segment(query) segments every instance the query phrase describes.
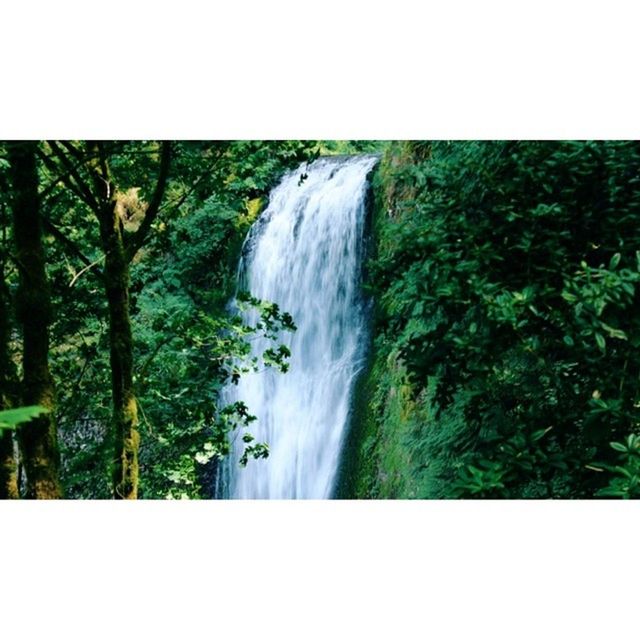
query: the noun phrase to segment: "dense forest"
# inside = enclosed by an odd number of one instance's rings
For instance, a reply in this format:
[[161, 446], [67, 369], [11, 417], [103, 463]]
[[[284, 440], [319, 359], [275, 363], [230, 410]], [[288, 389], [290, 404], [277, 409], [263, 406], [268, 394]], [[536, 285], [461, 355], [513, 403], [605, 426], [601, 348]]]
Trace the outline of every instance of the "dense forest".
[[640, 273], [640, 145], [636, 142], [471, 142], [393, 143], [387, 149], [374, 183], [376, 254], [370, 265], [369, 284], [378, 304], [371, 368], [359, 394], [359, 427], [363, 444], [352, 465], [351, 490], [361, 497], [399, 497], [584, 498], [597, 496], [634, 497], [640, 496], [640, 301], [637, 290]]
[[[252, 407], [242, 402], [224, 403], [223, 388], [265, 368], [288, 377], [290, 354], [281, 337], [300, 328], [290, 310], [238, 288], [237, 271], [247, 233], [266, 210], [273, 187], [291, 170], [302, 189], [317, 158], [376, 154], [376, 166], [368, 175], [366, 240], [361, 285], [369, 304], [365, 362], [356, 381], [335, 495], [347, 498], [572, 498], [640, 497], [640, 146], [637, 142], [437, 141], [280, 141], [64, 141], [0, 142], [0, 498], [213, 498], [221, 468], [235, 443], [242, 442], [238, 466], [270, 465], [269, 442], [255, 438]], [[256, 358], [254, 344], [266, 345]]]

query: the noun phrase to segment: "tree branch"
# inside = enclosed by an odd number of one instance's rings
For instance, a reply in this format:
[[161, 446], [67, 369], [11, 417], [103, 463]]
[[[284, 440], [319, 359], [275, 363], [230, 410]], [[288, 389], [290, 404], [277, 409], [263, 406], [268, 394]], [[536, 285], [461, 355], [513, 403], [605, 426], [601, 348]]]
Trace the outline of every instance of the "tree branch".
[[[49, 145], [53, 152], [67, 170], [74, 181], [78, 191], [77, 192], [89, 207], [97, 213], [100, 209], [99, 204], [95, 198], [90, 188], [79, 174], [76, 168], [56, 141], [49, 141]], [[41, 155], [46, 157], [46, 153]], [[67, 180], [71, 183], [70, 179]]]
[[201, 173], [184, 192], [183, 194], [171, 201], [167, 202], [160, 208], [160, 212], [170, 209], [178, 209], [196, 189], [203, 180], [206, 177], [211, 174], [217, 163], [218, 163], [224, 152], [224, 149], [222, 152], [218, 152], [213, 161], [203, 169]]
[[[69, 170], [66, 170], [56, 177], [51, 179], [50, 183], [38, 194], [43, 203], [51, 194], [58, 184], [58, 183], [63, 182], [68, 189], [69, 187], [69, 178], [71, 174]], [[50, 172], [57, 169], [50, 157], [43, 153], [40, 149], [38, 152], [39, 157], [44, 161], [45, 165]], [[78, 160], [73, 167], [77, 169], [94, 159], [92, 155], [87, 153]], [[84, 200], [77, 189], [73, 189], [74, 193], [81, 199]]]
[[103, 255], [95, 261], [82, 269], [73, 277], [69, 284], [69, 288], [73, 287], [77, 280], [86, 272], [95, 266], [101, 263], [106, 257], [106, 255]]
[[[88, 204], [82, 194], [76, 186], [70, 179], [70, 173], [68, 170], [65, 174], [61, 174], [59, 178], [46, 189], [39, 197], [48, 196], [50, 191], [56, 186], [57, 182], [62, 181], [65, 186], [81, 200], [87, 204]], [[54, 162], [52, 158], [40, 149], [36, 153], [48, 170], [54, 174], [58, 173], [58, 166], [56, 162]]]
[[75, 244], [75, 243], [68, 238], [61, 230], [43, 215], [42, 220], [44, 228], [58, 241], [67, 248], [68, 251], [81, 260], [86, 265], [92, 264], [91, 260], [84, 255]]
[[132, 260], [138, 250], [143, 244], [150, 229], [159, 211], [167, 184], [171, 157], [171, 143], [165, 140], [162, 144], [162, 148], [159, 172], [155, 190], [150, 203], [145, 213], [145, 216], [137, 231], [128, 239], [126, 249], [126, 257], [129, 262]]
[[102, 177], [104, 181], [107, 185], [111, 185], [111, 178], [105, 150], [104, 146], [102, 142], [97, 142], [97, 146], [99, 157], [100, 164], [100, 168], [102, 173]]

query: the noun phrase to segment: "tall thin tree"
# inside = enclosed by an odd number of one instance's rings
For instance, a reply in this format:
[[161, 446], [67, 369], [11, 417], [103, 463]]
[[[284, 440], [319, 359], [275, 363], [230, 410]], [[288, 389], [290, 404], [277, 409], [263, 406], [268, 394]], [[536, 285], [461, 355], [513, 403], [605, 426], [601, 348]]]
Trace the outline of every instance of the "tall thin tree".
[[55, 389], [48, 362], [49, 340], [49, 326], [51, 319], [51, 301], [45, 266], [46, 262], [44, 246], [42, 240], [42, 224], [39, 207], [36, 155], [37, 142], [17, 142], [8, 145], [10, 170], [13, 186], [13, 230], [15, 246], [15, 258], [19, 274], [19, 287], [17, 297], [17, 317], [23, 333], [23, 361], [22, 402], [27, 405], [39, 405], [49, 409], [48, 413], [21, 426], [18, 431], [18, 440], [26, 474], [26, 495], [30, 498], [61, 498], [61, 486], [59, 480], [59, 456], [55, 416]]
[[[13, 404], [16, 388], [16, 371], [10, 356], [9, 344], [10, 336], [10, 301], [9, 290], [5, 277], [5, 273], [7, 249], [7, 239], [6, 235], [7, 227], [5, 201], [0, 201], [0, 227], [2, 231], [2, 245], [0, 249], [0, 410], [10, 408]], [[9, 430], [0, 430], [0, 499], [19, 498], [17, 478], [17, 469], [14, 448], [13, 433]], [[3, 182], [2, 186], [7, 187]]]
[[112, 427], [115, 445], [113, 460], [113, 496], [118, 499], [136, 499], [138, 494], [138, 454], [140, 437], [138, 429], [139, 419], [133, 379], [133, 345], [130, 309], [130, 265], [137, 252], [144, 244], [160, 209], [166, 188], [171, 158], [170, 142], [162, 142], [157, 180], [142, 220], [135, 232], [126, 232], [123, 220], [118, 210], [118, 190], [112, 176], [109, 164], [109, 154], [103, 142], [88, 142], [82, 147], [69, 142], [50, 141], [50, 154], [41, 154], [43, 159], [54, 172], [62, 170], [63, 181], [71, 191], [91, 209], [97, 218], [104, 261], [103, 278], [109, 313], [109, 329], [112, 405]]

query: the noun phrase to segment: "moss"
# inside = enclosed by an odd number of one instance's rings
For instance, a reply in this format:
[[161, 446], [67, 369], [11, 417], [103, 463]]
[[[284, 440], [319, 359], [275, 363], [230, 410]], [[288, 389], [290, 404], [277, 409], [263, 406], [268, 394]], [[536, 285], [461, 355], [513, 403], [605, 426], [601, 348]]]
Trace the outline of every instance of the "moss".
[[[421, 461], [422, 452], [416, 449], [416, 434], [423, 434], [430, 423], [428, 397], [418, 397], [410, 382], [403, 362], [384, 333], [381, 304], [376, 300], [374, 306], [373, 339], [367, 370], [356, 389], [353, 405], [351, 437], [345, 449], [344, 466], [338, 487], [338, 498], [403, 498], [436, 497], [437, 489], [428, 474], [430, 470]], [[372, 177], [372, 194], [371, 255], [374, 259], [386, 252], [384, 231], [391, 219], [398, 219], [411, 213], [398, 205], [411, 200], [415, 195], [399, 177], [399, 169], [413, 158], [427, 157], [430, 152], [430, 144], [405, 141], [398, 141], [387, 144], [383, 157]]]
[[414, 398], [414, 391], [408, 380], [405, 366], [396, 353], [387, 353], [384, 345], [378, 345], [374, 361], [358, 394], [354, 416], [354, 434], [357, 442], [349, 482], [349, 490], [341, 497], [360, 498], [408, 498], [425, 497], [419, 486], [419, 478], [415, 475], [416, 462], [413, 458], [414, 449], [411, 445], [415, 431], [421, 427], [422, 407]]
[[14, 499], [19, 497], [17, 482], [17, 467], [14, 452], [13, 436], [10, 430], [2, 430], [0, 433], [0, 499]]
[[257, 197], [246, 201], [246, 214], [238, 216], [241, 226], [250, 226], [258, 217], [264, 208], [267, 199], [263, 197]]
[[363, 373], [356, 381], [352, 403], [350, 419], [350, 430], [343, 447], [341, 464], [336, 485], [336, 498], [346, 499], [375, 497], [375, 484], [371, 480], [375, 474], [372, 466], [373, 458], [369, 454], [371, 447], [366, 445], [375, 441], [375, 424], [371, 416], [369, 400], [375, 379], [371, 362], [373, 353], [369, 349], [369, 356]]
[[[371, 466], [372, 459], [368, 452], [375, 437], [375, 427], [371, 414], [370, 398], [375, 385], [374, 366], [376, 351], [373, 341], [377, 313], [375, 299], [371, 299], [370, 340], [366, 347], [365, 365], [362, 372], [356, 380], [351, 406], [349, 421], [350, 426], [343, 447], [336, 485], [335, 497], [343, 499], [374, 497], [376, 489], [373, 480], [375, 474]], [[379, 177], [381, 164], [379, 162], [370, 174], [369, 181], [370, 186], [366, 201], [365, 248], [363, 278], [366, 287], [369, 278], [367, 268], [368, 260], [375, 257], [377, 250], [377, 232], [382, 202], [380, 198]]]

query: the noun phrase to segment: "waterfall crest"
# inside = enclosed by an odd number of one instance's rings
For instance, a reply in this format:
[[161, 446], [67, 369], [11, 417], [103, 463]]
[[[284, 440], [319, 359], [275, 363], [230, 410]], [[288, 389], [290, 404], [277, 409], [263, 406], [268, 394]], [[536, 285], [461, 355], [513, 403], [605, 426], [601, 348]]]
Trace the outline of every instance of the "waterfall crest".
[[[322, 158], [287, 173], [270, 194], [269, 204], [251, 230], [246, 240], [240, 271], [242, 287], [259, 299], [277, 303], [281, 310], [291, 314], [297, 327], [294, 333], [284, 332], [279, 340], [291, 350], [290, 369], [285, 373], [269, 370], [243, 375], [237, 385], [229, 385], [224, 392], [223, 402], [244, 401], [257, 419], [250, 428], [257, 441], [269, 443], [270, 454], [267, 459], [251, 460], [244, 469], [237, 463], [243, 447], [238, 433], [227, 471], [227, 495], [233, 498], [328, 498], [332, 495], [348, 418], [354, 381], [363, 364], [367, 328], [364, 302], [361, 290], [362, 262], [366, 210], [367, 177], [378, 157], [368, 156]], [[252, 347], [254, 355], [259, 355], [268, 344], [260, 339]]]

